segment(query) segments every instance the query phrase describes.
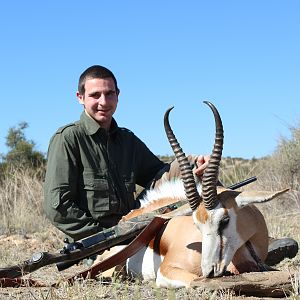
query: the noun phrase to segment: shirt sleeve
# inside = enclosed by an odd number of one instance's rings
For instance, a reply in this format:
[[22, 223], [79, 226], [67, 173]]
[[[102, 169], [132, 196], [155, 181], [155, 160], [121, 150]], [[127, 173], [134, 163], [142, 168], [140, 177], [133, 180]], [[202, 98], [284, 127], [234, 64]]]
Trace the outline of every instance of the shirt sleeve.
[[46, 215], [53, 225], [69, 236], [76, 240], [83, 238], [89, 235], [93, 234], [102, 230], [97, 221], [95, 220], [85, 211], [78, 206], [78, 200], [75, 196], [79, 194], [77, 190], [78, 182], [78, 177], [79, 151], [77, 150], [76, 143], [66, 135], [59, 133], [55, 134], [50, 143], [48, 151], [46, 177], [45, 176], [44, 191], [44, 201], [43, 206]]
[[[175, 158], [171, 163], [168, 164], [156, 174], [155, 179], [151, 184], [152, 189], [153, 188], [160, 185], [161, 184], [166, 181], [171, 181], [175, 179], [176, 178], [181, 178], [181, 174], [180, 167], [178, 162]], [[191, 166], [193, 171], [195, 170], [197, 157], [196, 155], [188, 155], [187, 158]]]
[[136, 183], [141, 186], [143, 187], [147, 187], [154, 178], [159, 171], [165, 168], [166, 164], [160, 160], [157, 156], [152, 153], [149, 149], [141, 140], [136, 137], [136, 141], [137, 149], [136, 151], [137, 155], [136, 173], [137, 173]]

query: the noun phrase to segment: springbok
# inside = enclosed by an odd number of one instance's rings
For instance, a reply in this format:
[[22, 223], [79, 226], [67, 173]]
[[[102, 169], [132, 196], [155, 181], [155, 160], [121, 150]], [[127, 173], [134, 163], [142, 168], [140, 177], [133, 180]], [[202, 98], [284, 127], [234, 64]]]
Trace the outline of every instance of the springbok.
[[[261, 271], [265, 265], [263, 263], [267, 255], [268, 247], [268, 231], [263, 215], [252, 203], [258, 203], [268, 201], [285, 192], [286, 190], [275, 192], [244, 192], [234, 191], [217, 185], [219, 168], [223, 146], [223, 128], [221, 119], [217, 110], [212, 103], [205, 101], [214, 114], [216, 130], [214, 147], [207, 167], [203, 175], [202, 183], [196, 182], [189, 162], [176, 139], [169, 124], [169, 114], [172, 108], [167, 111], [164, 118], [165, 129], [170, 143], [180, 167], [182, 180], [167, 182], [153, 190], [149, 190], [145, 198], [146, 203], [143, 208], [128, 215], [124, 219], [128, 219], [147, 210], [147, 206], [153, 209], [156, 201], [158, 207], [186, 198], [191, 208], [191, 215], [173, 217], [158, 233], [154, 239], [126, 262], [126, 272], [133, 277], [138, 276], [145, 280], [156, 279], [157, 286], [164, 287], [188, 287], [195, 280], [200, 277], [215, 277], [224, 275], [228, 271], [235, 274], [252, 271]], [[158, 204], [163, 198], [164, 204]]]

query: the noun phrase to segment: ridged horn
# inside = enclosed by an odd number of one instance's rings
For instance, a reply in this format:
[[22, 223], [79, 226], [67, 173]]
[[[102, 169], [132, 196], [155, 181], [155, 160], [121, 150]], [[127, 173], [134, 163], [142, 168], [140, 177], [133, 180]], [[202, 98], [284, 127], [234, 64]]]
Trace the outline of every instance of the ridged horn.
[[208, 101], [203, 102], [208, 105], [211, 109], [214, 115], [215, 121], [216, 130], [215, 137], [215, 141], [211, 156], [207, 167], [203, 175], [202, 182], [202, 198], [206, 209], [210, 210], [216, 207], [219, 202], [217, 198], [217, 183], [219, 170], [222, 154], [224, 137], [223, 134], [223, 127], [221, 119], [219, 114], [216, 108], [213, 104]]
[[183, 183], [186, 196], [192, 210], [196, 210], [199, 205], [201, 201], [200, 195], [198, 193], [191, 166], [186, 156], [176, 138], [170, 126], [169, 121], [169, 112], [175, 107], [170, 107], [166, 112], [164, 116], [164, 125], [166, 134], [172, 149], [179, 164], [181, 176]]

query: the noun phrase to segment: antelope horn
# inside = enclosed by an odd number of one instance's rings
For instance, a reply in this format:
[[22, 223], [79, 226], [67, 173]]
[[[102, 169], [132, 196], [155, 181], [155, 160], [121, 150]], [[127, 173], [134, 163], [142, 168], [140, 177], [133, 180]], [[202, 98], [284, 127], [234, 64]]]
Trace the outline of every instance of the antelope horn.
[[207, 167], [203, 175], [202, 182], [202, 196], [204, 204], [206, 209], [210, 210], [216, 207], [219, 202], [217, 198], [217, 185], [218, 173], [222, 154], [224, 137], [223, 136], [223, 127], [221, 119], [219, 114], [217, 110], [213, 104], [207, 101], [203, 102], [208, 105], [211, 109], [214, 115], [216, 128], [215, 141], [211, 156]]
[[173, 151], [177, 160], [179, 164], [181, 176], [183, 183], [186, 196], [192, 210], [196, 210], [199, 205], [201, 201], [201, 198], [197, 190], [196, 184], [194, 178], [191, 166], [186, 156], [176, 138], [170, 126], [169, 121], [169, 112], [175, 107], [170, 107], [166, 112], [164, 116], [164, 125], [166, 134]]

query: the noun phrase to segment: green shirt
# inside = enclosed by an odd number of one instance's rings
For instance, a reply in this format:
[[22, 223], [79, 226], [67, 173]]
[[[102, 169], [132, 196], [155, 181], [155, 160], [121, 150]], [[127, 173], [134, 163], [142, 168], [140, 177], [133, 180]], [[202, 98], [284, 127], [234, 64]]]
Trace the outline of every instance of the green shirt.
[[164, 163], [159, 160], [146, 146], [143, 142], [127, 129], [119, 127], [113, 118], [109, 134], [104, 130], [98, 123], [83, 112], [79, 121], [60, 128], [51, 139], [48, 151], [47, 168], [44, 189], [44, 210], [47, 216], [54, 225], [69, 236], [77, 240], [114, 225], [126, 214], [131, 210], [138, 207], [139, 203], [134, 199], [135, 185], [137, 184], [144, 187], [155, 177], [156, 173], [164, 167]]

